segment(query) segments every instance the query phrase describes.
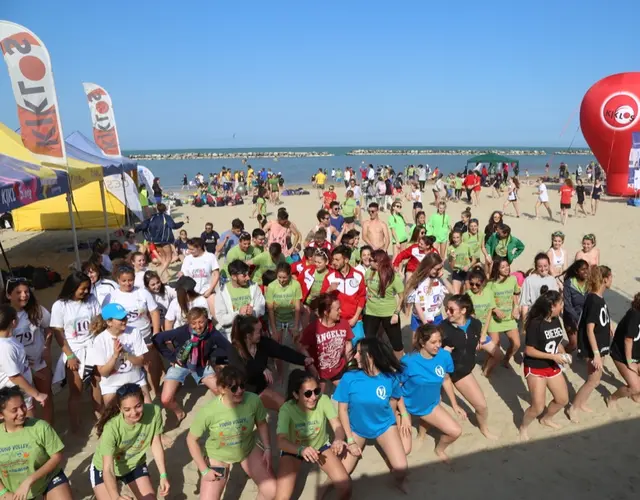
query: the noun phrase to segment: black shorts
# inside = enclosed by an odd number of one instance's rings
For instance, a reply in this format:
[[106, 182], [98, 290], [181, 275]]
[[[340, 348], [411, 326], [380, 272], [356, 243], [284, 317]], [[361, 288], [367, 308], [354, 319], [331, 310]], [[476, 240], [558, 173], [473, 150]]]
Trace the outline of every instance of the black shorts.
[[594, 194], [593, 196], [592, 194], [592, 199], [596, 200], [600, 200], [600, 194]]
[[348, 224], [350, 224], [354, 223], [355, 219], [355, 217], [344, 217], [344, 222]]
[[[305, 461], [304, 460], [300, 455], [287, 452], [281, 450], [280, 453], [280, 457], [289, 456], [296, 458], [301, 461]], [[318, 449], [318, 453], [321, 453], [327, 450], [331, 447], [331, 443], [326, 443]]]
[[464, 283], [466, 281], [468, 272], [463, 270], [454, 270], [452, 273], [452, 280], [454, 280], [459, 281]]
[[414, 202], [413, 205], [413, 209], [422, 209], [423, 207], [423, 206], [422, 202]]
[[464, 378], [468, 375], [472, 373], [473, 369], [473, 366], [469, 367], [465, 367], [465, 366], [460, 367], [456, 366], [456, 370], [452, 373], [451, 372], [450, 377], [453, 383], [455, 383]]
[[[137, 465], [135, 469], [122, 476], [116, 476], [116, 480], [125, 484], [129, 484], [142, 477], [149, 477], [148, 465], [143, 461], [141, 464]], [[94, 464], [92, 463], [89, 470], [90, 481], [93, 488], [103, 483], [103, 472], [95, 468]]]
[[387, 336], [394, 351], [403, 351], [403, 345], [400, 319], [396, 324], [391, 324], [391, 317], [378, 317], [365, 314], [363, 317], [363, 328], [365, 333], [365, 337], [376, 337], [379, 329], [381, 325]]
[[571, 203], [561, 203], [560, 205], [561, 209], [570, 209], [571, 207]]
[[43, 495], [45, 495], [55, 488], [63, 484], [68, 484], [69, 480], [63, 470], [61, 470], [52, 477], [47, 485], [45, 491], [44, 489]]

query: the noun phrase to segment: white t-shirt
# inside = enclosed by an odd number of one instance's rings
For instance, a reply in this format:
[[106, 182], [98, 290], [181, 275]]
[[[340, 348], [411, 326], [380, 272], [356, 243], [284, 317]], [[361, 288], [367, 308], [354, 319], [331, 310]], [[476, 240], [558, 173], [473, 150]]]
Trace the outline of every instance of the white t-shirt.
[[420, 190], [419, 189], [414, 191], [413, 190], [410, 194], [410, 197], [411, 201], [416, 202], [422, 202], [422, 194]]
[[184, 260], [181, 269], [183, 275], [188, 276], [194, 279], [196, 283], [195, 291], [202, 295], [209, 287], [211, 280], [211, 276], [212, 272], [219, 269], [219, 264], [216, 256], [208, 252], [204, 252], [201, 256], [195, 257], [192, 255], [187, 255]]
[[11, 382], [9, 378], [18, 375], [22, 375], [32, 386], [32, 378], [30, 366], [23, 347], [14, 337], [0, 338], [0, 388], [9, 387], [13, 387], [15, 384]]
[[44, 368], [46, 364], [42, 357], [45, 346], [44, 335], [44, 330], [49, 327], [51, 317], [49, 311], [41, 306], [42, 318], [39, 326], [35, 326], [30, 322], [26, 311], [22, 311], [18, 312], [16, 326], [13, 331], [13, 336], [23, 347], [32, 370], [38, 371]]
[[134, 286], [138, 288], [144, 289], [145, 288], [144, 283], [144, 276], [147, 270], [146, 268], [142, 270], [135, 272], [134, 282]]
[[348, 182], [351, 178], [351, 172], [349, 170], [345, 170], [344, 175], [344, 180]]
[[177, 297], [177, 293], [172, 287], [165, 285], [165, 294], [161, 295], [152, 293], [152, 296], [156, 302], [158, 309], [160, 313], [161, 325], [164, 324], [166, 313], [172, 301]]
[[133, 243], [126, 241], [125, 241], [122, 246], [127, 250], [131, 251], [132, 252], [137, 252], [139, 247], [139, 245], [134, 242]]
[[52, 306], [50, 326], [54, 328], [62, 329], [66, 339], [72, 351], [75, 352], [80, 349], [89, 347], [93, 340], [93, 336], [89, 330], [89, 326], [93, 318], [100, 313], [100, 306], [97, 300], [94, 296], [90, 295], [85, 302], [69, 300], [58, 300]]
[[544, 202], [548, 202], [549, 198], [547, 188], [545, 184], [541, 183], [538, 187], [539, 201]]
[[[173, 321], [173, 328], [177, 328], [184, 325], [186, 322], [185, 316], [182, 312], [179, 304], [177, 298], [174, 298], [170, 303], [165, 316], [165, 319], [169, 321]], [[195, 307], [200, 307], [205, 308], [208, 312], [210, 318], [211, 316], [206, 298], [199, 296], [189, 303], [189, 310]]]
[[123, 292], [118, 288], [105, 297], [104, 304], [113, 303], [119, 304], [127, 310], [128, 314], [128, 326], [138, 329], [140, 333], [145, 340], [152, 335], [152, 325], [149, 317], [149, 313], [156, 310], [158, 307], [155, 301], [151, 295], [147, 290], [134, 287], [133, 292]]
[[427, 169], [423, 168], [418, 168], [417, 170], [418, 176], [418, 180], [422, 181], [426, 181], [427, 177]]
[[117, 283], [111, 280], [107, 279], [101, 279], [91, 286], [91, 294], [97, 299], [99, 304], [102, 305], [104, 302], [105, 297], [118, 288]]
[[428, 290], [433, 278], [427, 278], [417, 286], [417, 287], [407, 298], [407, 303], [412, 303], [421, 308], [427, 321], [433, 321], [435, 317], [441, 315], [441, 308], [445, 297], [447, 293], [447, 288], [440, 279], [433, 279], [433, 284], [430, 290]]
[[358, 202], [359, 202], [362, 196], [362, 191], [360, 186], [358, 185], [356, 185], [352, 187], [350, 186], [348, 189], [352, 191], [354, 195], [354, 199]]
[[113, 265], [111, 260], [109, 256], [105, 254], [102, 254], [101, 259], [101, 263], [102, 267], [110, 273], [111, 273], [113, 269]]
[[[141, 386], [146, 385], [145, 373], [142, 367], [132, 365], [129, 360], [125, 360], [121, 353], [121, 358], [117, 361], [113, 372], [107, 377], [102, 377], [100, 383], [101, 390], [102, 394], [112, 394], [116, 392], [118, 388], [127, 383], [135, 383]], [[105, 365], [114, 354], [114, 337], [107, 329], [95, 337], [89, 358], [90, 364], [98, 366]], [[126, 329], [121, 335], [117, 337], [121, 344], [124, 352], [134, 356], [140, 356], [146, 354], [148, 350], [140, 331], [128, 325]]]

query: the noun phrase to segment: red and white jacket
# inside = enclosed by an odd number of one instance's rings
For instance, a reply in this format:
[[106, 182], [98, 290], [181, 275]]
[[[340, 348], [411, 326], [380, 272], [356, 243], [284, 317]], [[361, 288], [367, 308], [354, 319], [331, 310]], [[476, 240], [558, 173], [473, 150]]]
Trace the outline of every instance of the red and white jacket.
[[435, 248], [433, 248], [425, 253], [420, 250], [418, 244], [413, 244], [398, 254], [393, 261], [393, 266], [396, 268], [400, 267], [403, 261], [408, 259], [406, 266], [405, 272], [414, 272], [427, 253], [439, 253]]
[[349, 321], [354, 317], [358, 307], [364, 308], [366, 300], [366, 291], [364, 275], [350, 265], [348, 273], [344, 276], [341, 272], [331, 269], [325, 277], [322, 287], [321, 292], [324, 293], [333, 285], [337, 285], [338, 296], [341, 305], [342, 317]]
[[[302, 303], [305, 303], [308, 297], [315, 280], [316, 265], [308, 265], [297, 275], [297, 279], [300, 284], [302, 291]], [[327, 271], [331, 271], [330, 267]]]
[[[331, 243], [330, 242], [326, 240], [319, 246], [316, 244], [315, 240], [313, 240], [306, 246], [309, 247], [314, 248], [318, 248], [326, 250], [331, 253], [332, 248], [333, 248]], [[331, 238], [331, 235], [327, 236]]]

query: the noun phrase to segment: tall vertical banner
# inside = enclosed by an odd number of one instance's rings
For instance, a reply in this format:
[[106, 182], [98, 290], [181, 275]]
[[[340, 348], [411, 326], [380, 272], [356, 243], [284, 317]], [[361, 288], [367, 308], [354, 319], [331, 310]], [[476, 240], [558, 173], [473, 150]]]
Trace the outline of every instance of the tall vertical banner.
[[121, 154], [112, 101], [105, 89], [98, 85], [91, 83], [83, 83], [84, 90], [86, 94], [90, 108], [94, 138], [95, 142], [106, 156], [120, 156]]
[[21, 138], [24, 146], [37, 156], [40, 161], [63, 165], [67, 164], [66, 152], [49, 53], [41, 40], [33, 33], [24, 27], [8, 21], [0, 21], [0, 47], [7, 66], [18, 110]]

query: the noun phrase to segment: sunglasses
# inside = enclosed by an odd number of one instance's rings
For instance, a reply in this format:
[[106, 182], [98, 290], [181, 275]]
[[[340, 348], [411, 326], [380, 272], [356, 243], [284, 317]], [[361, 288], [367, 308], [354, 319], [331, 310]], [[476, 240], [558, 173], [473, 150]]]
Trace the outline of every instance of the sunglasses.
[[377, 212], [377, 210], [368, 210], [369, 215], [370, 214], [373, 214]]
[[480, 282], [469, 282], [469, 286], [472, 287], [478, 287], [482, 286], [482, 283]]
[[238, 392], [238, 390], [244, 391], [245, 389], [245, 385], [244, 383], [240, 383], [238, 384], [233, 385], [230, 387], [230, 391], [234, 394]]
[[309, 398], [313, 397], [311, 396], [313, 395], [317, 396], [321, 394], [321, 389], [318, 387], [317, 387], [313, 390], [308, 390], [303, 393], [304, 397], [308, 399]]
[[27, 278], [21, 277], [11, 277], [7, 279], [6, 284], [6, 290], [4, 291], [8, 291], [10, 285], [14, 285], [14, 287], [20, 284], [23, 284], [29, 287], [31, 287], [31, 282]]

